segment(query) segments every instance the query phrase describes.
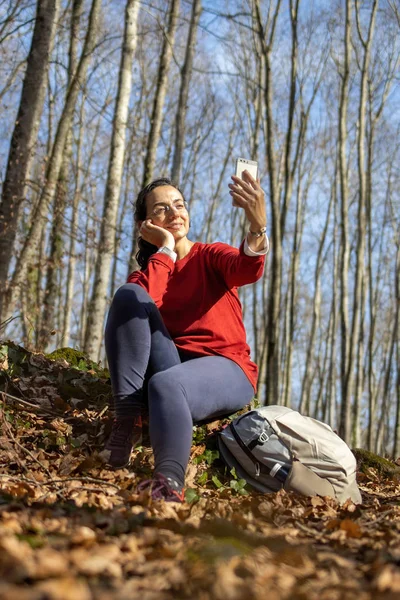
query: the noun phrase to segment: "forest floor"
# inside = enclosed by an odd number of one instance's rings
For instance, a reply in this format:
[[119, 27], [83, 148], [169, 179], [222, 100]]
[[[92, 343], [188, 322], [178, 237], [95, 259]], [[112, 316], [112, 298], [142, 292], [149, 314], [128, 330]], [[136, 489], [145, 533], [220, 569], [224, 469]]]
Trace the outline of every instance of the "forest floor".
[[151, 473], [152, 451], [144, 446], [136, 450], [132, 467], [118, 471], [105, 470], [98, 458], [112, 422], [107, 407], [111, 389], [104, 373], [82, 359], [76, 365], [28, 352], [12, 344], [0, 343], [0, 600], [165, 600], [181, 599], [252, 600], [277, 599], [322, 600], [400, 599], [400, 480], [395, 474], [387, 477], [364, 464], [358, 478], [364, 502], [356, 507], [350, 500], [341, 506], [329, 498], [307, 498], [285, 493], [263, 495], [248, 491], [234, 474], [225, 472], [212, 443], [215, 424], [196, 430], [187, 477], [186, 503], [182, 504], [151, 502], [147, 496], [135, 493], [137, 482]]

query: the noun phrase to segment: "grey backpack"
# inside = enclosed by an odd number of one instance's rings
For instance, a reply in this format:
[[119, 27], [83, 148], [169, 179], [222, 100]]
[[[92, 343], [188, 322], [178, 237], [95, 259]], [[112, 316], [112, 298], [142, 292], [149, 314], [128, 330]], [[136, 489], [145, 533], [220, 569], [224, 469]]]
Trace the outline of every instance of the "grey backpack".
[[328, 425], [283, 406], [266, 406], [247, 412], [236, 419], [219, 434], [218, 439], [220, 454], [230, 468], [235, 467], [237, 474], [257, 490], [263, 493], [275, 492], [282, 488], [286, 490], [308, 495], [332, 496], [342, 503], [349, 498], [356, 503], [361, 503], [361, 495], [356, 482], [356, 460], [349, 447]]

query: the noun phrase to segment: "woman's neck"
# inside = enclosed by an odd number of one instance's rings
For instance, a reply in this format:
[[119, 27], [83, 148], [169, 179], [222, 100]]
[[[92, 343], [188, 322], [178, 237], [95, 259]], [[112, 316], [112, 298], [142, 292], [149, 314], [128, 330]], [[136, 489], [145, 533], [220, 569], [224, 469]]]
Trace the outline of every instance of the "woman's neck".
[[178, 260], [183, 258], [189, 253], [191, 248], [194, 244], [195, 243], [191, 241], [186, 237], [184, 237], [176, 242], [174, 250], [176, 252]]

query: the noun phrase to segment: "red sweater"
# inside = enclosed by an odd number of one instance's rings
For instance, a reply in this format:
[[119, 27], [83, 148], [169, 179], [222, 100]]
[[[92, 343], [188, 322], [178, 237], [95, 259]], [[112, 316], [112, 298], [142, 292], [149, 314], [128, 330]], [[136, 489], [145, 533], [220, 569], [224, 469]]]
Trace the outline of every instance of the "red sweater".
[[246, 335], [242, 315], [242, 309], [236, 287], [256, 282], [261, 276], [263, 271], [265, 256], [250, 257], [243, 252], [243, 242], [239, 250], [223, 243], [204, 244], [195, 242], [187, 256], [175, 262], [163, 252], [152, 255], [145, 270], [133, 272], [128, 278], [128, 282], [138, 284], [148, 292], [159, 309], [165, 324], [177, 348], [186, 352], [202, 356], [214, 355], [227, 357], [237, 363], [244, 371], [254, 388], [256, 390], [258, 371], [257, 367], [250, 359], [250, 349], [246, 342]]

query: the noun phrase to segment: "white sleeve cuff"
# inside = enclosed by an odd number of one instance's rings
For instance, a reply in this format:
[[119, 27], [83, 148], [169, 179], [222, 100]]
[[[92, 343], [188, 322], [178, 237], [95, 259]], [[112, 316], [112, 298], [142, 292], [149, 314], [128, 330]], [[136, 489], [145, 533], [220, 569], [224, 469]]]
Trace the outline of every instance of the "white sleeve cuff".
[[268, 253], [269, 249], [269, 240], [267, 236], [265, 234], [265, 244], [263, 248], [259, 251], [257, 252], [253, 250], [250, 248], [247, 239], [247, 235], [244, 241], [244, 253], [248, 256], [260, 256], [265, 255]]
[[177, 254], [173, 251], [167, 247], [163, 246], [158, 249], [157, 253], [161, 253], [165, 254], [170, 257], [173, 261], [175, 263], [177, 259]]

